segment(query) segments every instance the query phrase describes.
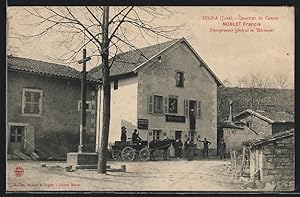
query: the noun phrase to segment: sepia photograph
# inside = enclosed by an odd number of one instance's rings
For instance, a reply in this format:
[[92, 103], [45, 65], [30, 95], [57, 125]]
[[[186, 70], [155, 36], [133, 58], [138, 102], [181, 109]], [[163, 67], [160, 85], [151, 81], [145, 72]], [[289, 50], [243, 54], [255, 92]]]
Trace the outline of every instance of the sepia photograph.
[[6, 192], [167, 192], [291, 192], [295, 190], [295, 86], [294, 82], [295, 56], [295, 8], [290, 6], [8, 6], [7, 11], [7, 64], [6, 101]]

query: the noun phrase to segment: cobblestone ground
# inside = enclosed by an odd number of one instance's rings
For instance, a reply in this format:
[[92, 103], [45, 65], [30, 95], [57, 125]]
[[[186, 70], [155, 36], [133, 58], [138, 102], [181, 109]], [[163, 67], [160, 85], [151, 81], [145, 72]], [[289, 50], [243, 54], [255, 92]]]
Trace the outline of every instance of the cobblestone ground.
[[[187, 191], [240, 191], [242, 190], [238, 183], [224, 174], [224, 171], [229, 164], [229, 161], [211, 160], [185, 161], [186, 160], [175, 160], [171, 161], [151, 161], [143, 162], [139, 161], [133, 162], [107, 162], [113, 168], [118, 168], [122, 165], [126, 164], [126, 172], [109, 172], [105, 175], [96, 173], [96, 170], [78, 170], [74, 172], [65, 172], [64, 168], [67, 164], [64, 162], [45, 162], [48, 167], [41, 167], [40, 162], [34, 161], [8, 161], [7, 166], [7, 191]], [[15, 168], [20, 165], [24, 170], [23, 176], [16, 176]]]

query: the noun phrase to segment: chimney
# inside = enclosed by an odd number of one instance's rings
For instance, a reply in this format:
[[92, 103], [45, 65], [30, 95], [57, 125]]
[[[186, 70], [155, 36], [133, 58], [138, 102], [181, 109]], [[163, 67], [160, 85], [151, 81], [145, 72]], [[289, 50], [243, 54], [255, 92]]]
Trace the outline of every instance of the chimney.
[[229, 109], [229, 113], [228, 122], [232, 122], [233, 121], [232, 108], [232, 101], [230, 101], [229, 104], [230, 105]]

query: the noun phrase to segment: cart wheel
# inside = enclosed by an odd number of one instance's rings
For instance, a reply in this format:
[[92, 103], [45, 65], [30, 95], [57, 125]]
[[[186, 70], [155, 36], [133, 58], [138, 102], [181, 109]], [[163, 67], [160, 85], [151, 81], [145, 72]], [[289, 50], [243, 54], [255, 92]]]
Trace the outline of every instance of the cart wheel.
[[150, 156], [150, 152], [149, 152], [148, 148], [144, 148], [139, 151], [139, 156], [141, 160], [146, 161], [148, 160]]
[[112, 150], [112, 159], [116, 161], [122, 160], [121, 159], [121, 151], [119, 150]]
[[133, 148], [128, 146], [124, 148], [121, 153], [122, 160], [127, 161], [133, 161], [135, 157], [135, 152]]

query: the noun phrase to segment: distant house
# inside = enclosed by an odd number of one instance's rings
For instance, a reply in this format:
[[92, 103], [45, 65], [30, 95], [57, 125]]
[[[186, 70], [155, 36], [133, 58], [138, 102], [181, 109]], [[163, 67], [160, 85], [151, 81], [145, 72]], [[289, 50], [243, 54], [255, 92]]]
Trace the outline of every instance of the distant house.
[[243, 144], [251, 151], [247, 151], [251, 155], [247, 155], [248, 158], [250, 158], [250, 179], [254, 180], [257, 178], [265, 183], [273, 183], [276, 187], [275, 191], [294, 191], [295, 185], [295, 147], [294, 129], [289, 130], [277, 133], [275, 135], [260, 139], [246, 142]]
[[[202, 139], [206, 138], [212, 142], [210, 148], [215, 151], [217, 147], [217, 87], [222, 85], [222, 83], [186, 40], [182, 39], [167, 42], [119, 54], [113, 59], [114, 63], [110, 70], [111, 78], [111, 118], [109, 136], [109, 144], [120, 141], [121, 130], [121, 126], [128, 127], [127, 137], [130, 138], [134, 128], [138, 129], [142, 139], [150, 141], [154, 139], [160, 139], [169, 138], [174, 139], [181, 138], [184, 143], [189, 138], [195, 143], [197, 136]], [[99, 116], [97, 130], [97, 147], [100, 143], [101, 125], [101, 117], [102, 107], [100, 104], [98, 110]], [[90, 71], [89, 76], [95, 76], [97, 80], [101, 76], [101, 67], [95, 67]], [[102, 93], [101, 87], [98, 92], [98, 103], [101, 103]]]
[[270, 136], [280, 132], [288, 130], [292, 128], [294, 128], [294, 116], [285, 112], [269, 112], [258, 110], [256, 111], [249, 109], [246, 110], [236, 115], [233, 119], [233, 121], [245, 125], [251, 130], [256, 133], [260, 136]]
[[[12, 154], [17, 150], [27, 154], [32, 153], [35, 149], [39, 149], [42, 158], [61, 156], [66, 156], [66, 152], [76, 151], [79, 143], [80, 115], [81, 108], [80, 93], [80, 87], [81, 73], [75, 69], [67, 66], [29, 59], [10, 56], [8, 56], [7, 63], [8, 72], [7, 77], [7, 145], [8, 153]], [[87, 133], [86, 144], [94, 144], [96, 112], [96, 85], [94, 80], [88, 77], [87, 94]]]
[[222, 137], [227, 145], [227, 149], [230, 150], [232, 149], [241, 150], [243, 142], [268, 136], [270, 136], [280, 132], [294, 128], [294, 116], [285, 112], [274, 112], [256, 111], [248, 109], [232, 117], [232, 105], [230, 105], [229, 116], [228, 120], [218, 123], [218, 140]]

